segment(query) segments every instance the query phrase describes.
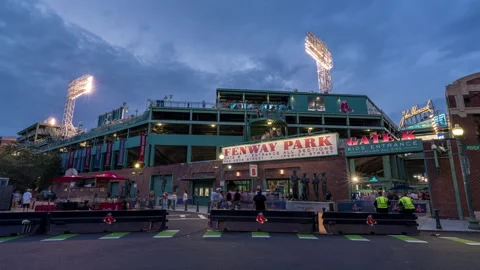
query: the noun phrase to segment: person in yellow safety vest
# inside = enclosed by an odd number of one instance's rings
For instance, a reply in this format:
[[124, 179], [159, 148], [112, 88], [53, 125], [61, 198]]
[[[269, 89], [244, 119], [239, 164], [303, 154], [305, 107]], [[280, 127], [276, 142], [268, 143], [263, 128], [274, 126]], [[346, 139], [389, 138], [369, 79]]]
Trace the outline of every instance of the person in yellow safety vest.
[[406, 194], [404, 196], [399, 199], [399, 205], [401, 208], [401, 213], [406, 214], [413, 214], [415, 211], [415, 207], [411, 198]]
[[383, 196], [382, 192], [378, 192], [378, 197], [375, 199], [374, 204], [377, 213], [388, 213], [388, 208], [391, 204], [391, 202], [387, 198]]

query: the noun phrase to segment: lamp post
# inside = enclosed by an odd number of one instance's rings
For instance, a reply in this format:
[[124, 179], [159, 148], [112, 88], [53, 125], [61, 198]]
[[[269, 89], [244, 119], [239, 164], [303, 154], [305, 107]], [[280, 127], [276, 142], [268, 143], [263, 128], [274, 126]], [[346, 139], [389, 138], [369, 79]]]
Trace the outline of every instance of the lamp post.
[[[221, 173], [221, 177], [220, 182], [224, 180], [223, 177], [224, 179], [224, 171], [223, 162], [224, 156], [225, 155], [221, 154], [220, 153], [219, 158], [221, 162], [220, 167]], [[224, 181], [224, 185], [225, 187], [225, 183]]]
[[466, 196], [466, 200], [469, 214], [468, 223], [469, 221], [468, 228], [474, 230], [480, 230], [479, 222], [476, 218], [474, 211], [472, 199], [471, 195], [470, 184], [468, 177], [465, 161], [465, 155], [463, 151], [463, 147], [460, 138], [463, 136], [464, 132], [463, 128], [456, 124], [452, 130], [452, 132], [456, 140], [460, 160], [465, 192]]

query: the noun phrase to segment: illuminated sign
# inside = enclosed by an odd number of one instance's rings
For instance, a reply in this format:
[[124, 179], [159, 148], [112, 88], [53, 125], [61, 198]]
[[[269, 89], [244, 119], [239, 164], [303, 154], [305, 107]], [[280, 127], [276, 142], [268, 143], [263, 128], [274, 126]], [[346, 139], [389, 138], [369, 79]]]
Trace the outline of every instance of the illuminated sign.
[[332, 133], [330, 134], [326, 134], [271, 141], [264, 142], [253, 144], [242, 145], [226, 147], [222, 148], [222, 153], [224, 156], [223, 163], [226, 164], [265, 161], [302, 158], [314, 157], [318, 157], [338, 155], [338, 133]]
[[413, 133], [405, 131], [406, 132], [402, 132], [402, 136], [400, 140], [395, 139], [391, 134], [373, 134], [370, 136], [363, 136], [359, 139], [353, 138], [348, 139], [345, 148], [345, 154], [347, 157], [364, 156], [376, 155], [393, 154], [417, 152], [423, 151], [423, 143], [421, 139], [417, 139]]

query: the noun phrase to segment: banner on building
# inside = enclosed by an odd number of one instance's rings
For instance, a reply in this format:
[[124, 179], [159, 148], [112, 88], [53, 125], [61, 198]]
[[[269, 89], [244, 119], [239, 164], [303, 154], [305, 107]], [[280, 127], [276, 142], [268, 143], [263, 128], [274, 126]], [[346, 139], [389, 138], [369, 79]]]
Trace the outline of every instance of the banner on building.
[[124, 161], [125, 143], [125, 139], [121, 139], [119, 142], [119, 152], [117, 160], [117, 166], [123, 166]]
[[224, 156], [223, 163], [226, 164], [265, 161], [291, 159], [314, 157], [320, 157], [338, 155], [338, 133], [328, 133], [330, 134], [325, 134], [302, 137], [288, 139], [276, 140], [251, 144], [231, 146], [222, 148], [222, 153]]
[[96, 168], [100, 168], [101, 166], [101, 145], [97, 145], [96, 148], [95, 158], [94, 167]]
[[112, 142], [108, 142], [107, 145], [106, 153], [105, 158], [105, 164], [104, 162], [105, 168], [110, 168], [111, 163], [112, 151]]
[[85, 170], [89, 170], [90, 168], [91, 151], [91, 147], [87, 147], [85, 150], [84, 167]]
[[73, 168], [74, 164], [74, 155], [75, 153], [72, 149], [69, 153], [68, 163], [68, 167], [67, 169]]
[[68, 168], [68, 163], [69, 153], [61, 153], [61, 167], [63, 171], [66, 171]]
[[138, 162], [143, 163], [144, 163], [145, 159], [146, 140], [146, 135], [142, 134], [140, 137], [140, 149], [138, 157]]
[[75, 151], [74, 168], [78, 171], [80, 171], [81, 163], [81, 158], [82, 150], [80, 149], [81, 150], [77, 150]]
[[255, 164], [250, 164], [249, 167], [249, 176], [252, 177], [258, 177], [258, 166]]

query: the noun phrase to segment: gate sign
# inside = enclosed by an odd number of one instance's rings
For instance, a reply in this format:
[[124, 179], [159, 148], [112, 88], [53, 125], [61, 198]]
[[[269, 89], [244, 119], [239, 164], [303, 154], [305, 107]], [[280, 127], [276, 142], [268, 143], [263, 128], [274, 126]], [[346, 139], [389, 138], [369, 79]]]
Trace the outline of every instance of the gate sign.
[[402, 135], [401, 139], [396, 139], [390, 134], [373, 134], [369, 136], [363, 136], [360, 138], [349, 138], [346, 143], [345, 150], [345, 156], [349, 157], [366, 156], [376, 155], [395, 154], [417, 152], [423, 151], [423, 142], [421, 139], [417, 139], [413, 133], [405, 131]]
[[314, 157], [320, 157], [338, 155], [338, 144], [337, 146], [338, 137], [338, 133], [325, 134], [279, 140], [274, 140], [265, 142], [261, 142], [253, 144], [239, 145], [222, 148], [222, 153], [224, 156], [223, 163], [226, 164], [253, 162], [277, 160], [292, 159]]
[[249, 173], [250, 177], [258, 177], [258, 166], [253, 164], [250, 164], [249, 167]]

